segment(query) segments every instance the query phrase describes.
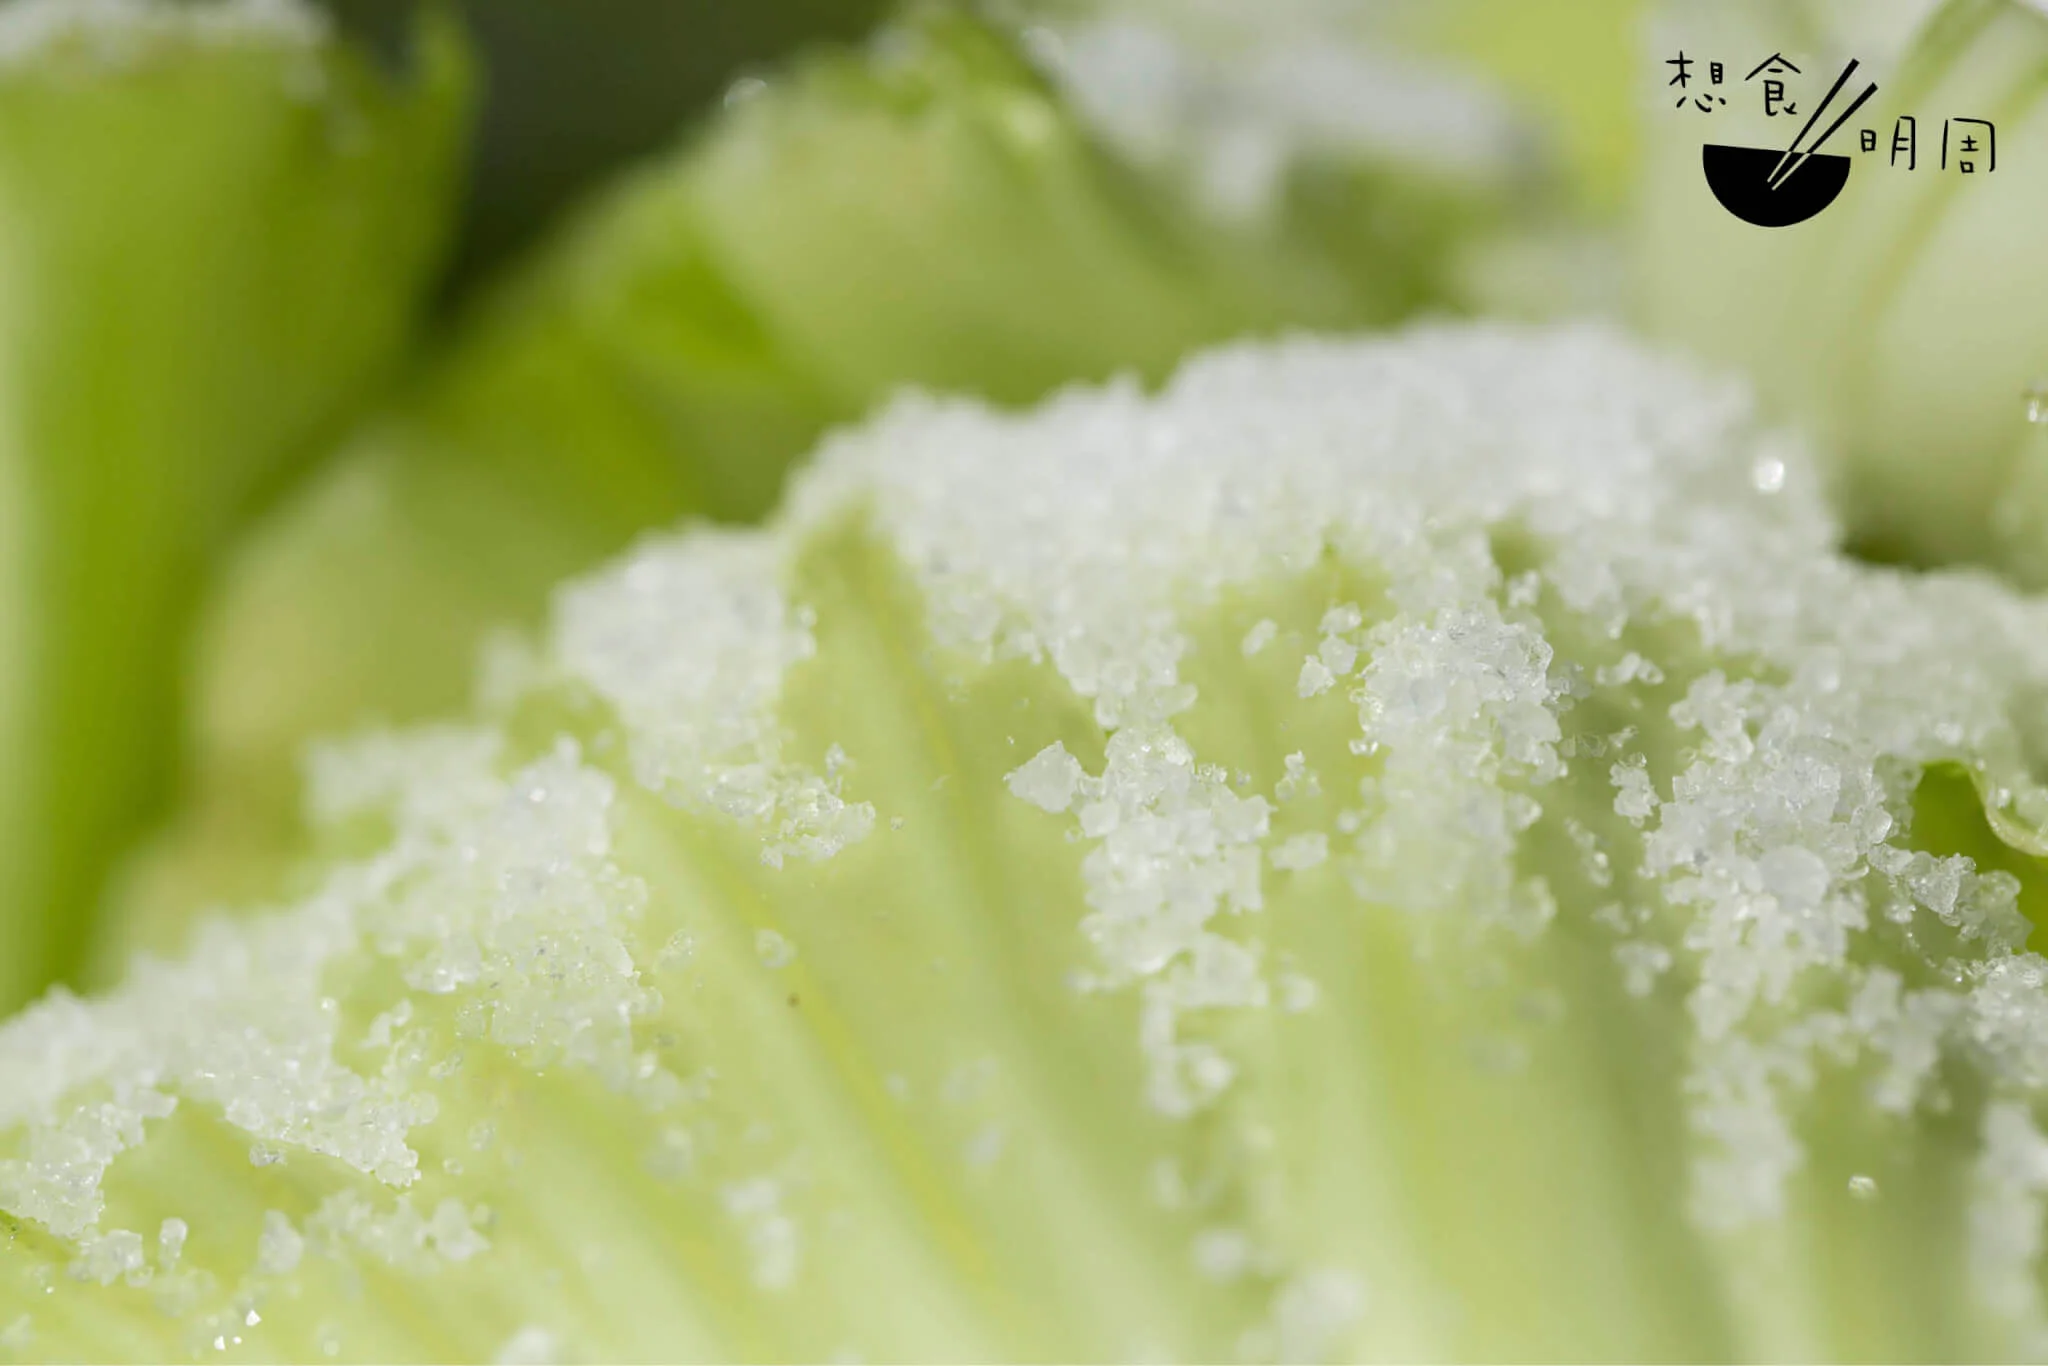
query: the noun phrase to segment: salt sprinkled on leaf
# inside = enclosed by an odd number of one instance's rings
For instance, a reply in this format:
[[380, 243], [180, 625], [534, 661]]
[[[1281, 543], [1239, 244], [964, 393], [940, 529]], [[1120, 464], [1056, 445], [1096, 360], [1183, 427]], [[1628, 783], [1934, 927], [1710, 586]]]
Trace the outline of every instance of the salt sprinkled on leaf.
[[563, 591], [556, 616], [554, 651], [568, 674], [583, 679], [614, 704], [628, 729], [639, 781], [679, 802], [765, 823], [773, 831], [765, 851], [772, 864], [790, 852], [816, 860], [866, 835], [874, 820], [871, 806], [843, 802], [831, 780], [783, 760], [780, 727], [773, 710], [787, 672], [816, 650], [807, 611], [788, 604], [779, 586], [781, 570], [773, 545], [743, 535], [700, 532], [679, 541], [649, 541], [613, 571]]
[[[179, 1267], [185, 1228], [162, 1222], [156, 1271], [111, 1193], [137, 1151], [202, 1122], [291, 1159], [237, 1180], [303, 1180], [307, 1208], [268, 1214], [231, 1272], [287, 1276], [317, 1257], [452, 1274], [501, 1253], [578, 1264], [605, 1251], [503, 1231], [478, 1195], [530, 1199], [526, 1174], [494, 1187], [449, 1166], [449, 1138], [501, 1120], [493, 1161], [545, 1139], [531, 1168], [613, 1201], [631, 1239], [640, 1202], [674, 1197], [740, 1269], [728, 1293], [885, 1312], [856, 1271], [980, 1325], [941, 1235], [1120, 1259], [1162, 1324], [1178, 1276], [1249, 1296], [1221, 1344], [1291, 1358], [1378, 1344], [1407, 1356], [1463, 1338], [1418, 1314], [1449, 1262], [1426, 1263], [1436, 1206], [1500, 1192], [1597, 1229], [1666, 1217], [1715, 1275], [1741, 1276], [1740, 1239], [1799, 1208], [1789, 1191], [1814, 1171], [1839, 1200], [1845, 1169], [1808, 1161], [1817, 1095], [1850, 1095], [1836, 1121], [1914, 1136], [1922, 1111], [1970, 1103], [1980, 1137], [1954, 1233], [1982, 1302], [2026, 1345], [2048, 1342], [2038, 1268], [2048, 1207], [2048, 962], [2027, 951], [2019, 876], [1915, 840], [1916, 792], [1938, 767], [2000, 793], [1986, 839], [2041, 798], [2020, 719], [2048, 683], [2048, 605], [1971, 574], [1910, 575], [1853, 561], [1800, 453], [1759, 426], [1745, 396], [1596, 329], [1464, 328], [1230, 348], [1197, 360], [1156, 395], [1124, 383], [1065, 393], [1029, 415], [918, 395], [828, 442], [769, 528], [661, 537], [557, 597], [540, 697], [480, 725], [358, 737], [318, 751], [309, 808], [328, 831], [389, 827], [374, 854], [313, 866], [302, 894], [259, 917], [209, 926], [178, 962], [146, 962], [100, 999], [57, 994], [0, 1027], [0, 1210], [62, 1243], [94, 1295]], [[1600, 1069], [1649, 1038], [1687, 1191], [1633, 1166], [1625, 1199], [1561, 1180], [1634, 1158], [1604, 1109], [1637, 1103]], [[1527, 1164], [1400, 1170], [1404, 1123], [1374, 1079], [1401, 1066], [1422, 1113], [1523, 1118]], [[852, 527], [901, 573], [914, 631], [873, 602], [805, 605], [801, 562]], [[560, 1072], [645, 1119], [616, 1170], [573, 1172], [575, 1108], [529, 1116], [523, 1092]], [[1316, 687], [1244, 656], [1287, 601]], [[1027, 743], [1012, 677], [1068, 711]], [[987, 1092], [929, 1104], [966, 1057], [990, 1059]], [[891, 662], [865, 681], [832, 650], [836, 626]], [[859, 995], [951, 1003], [904, 1028]], [[1487, 1153], [1506, 1128], [1477, 1122], [1430, 1139]], [[886, 1255], [837, 1255], [837, 1206], [852, 1225]], [[1500, 1111], [1542, 1080], [1594, 1089]], [[659, 1134], [690, 1159], [652, 1176], [643, 1157]], [[1869, 1226], [1915, 1203], [1890, 1175]], [[549, 705], [602, 717], [529, 735]], [[1783, 487], [1758, 497], [1755, 461], [1787, 459]], [[872, 842], [873, 800], [913, 819]], [[868, 726], [822, 737], [803, 708]], [[1154, 1173], [1162, 1210], [1116, 1173]], [[995, 760], [942, 759], [986, 740]], [[1576, 1266], [1543, 1293], [1583, 1290]]]

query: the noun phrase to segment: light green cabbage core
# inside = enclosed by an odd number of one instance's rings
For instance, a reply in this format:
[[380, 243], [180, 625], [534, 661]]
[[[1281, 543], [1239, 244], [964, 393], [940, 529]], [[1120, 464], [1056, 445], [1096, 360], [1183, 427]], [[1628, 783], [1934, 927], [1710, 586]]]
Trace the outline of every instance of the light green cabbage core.
[[270, 913], [210, 927], [177, 963], [144, 963], [102, 1000], [50, 999], [0, 1032], [0, 1341], [22, 1357], [525, 1358], [1991, 1358], [2039, 1351], [2048, 1142], [2039, 1131], [2048, 964], [2023, 949], [2040, 872], [2026, 853], [2048, 810], [2028, 740], [2048, 676], [2039, 606], [1972, 576], [1906, 576], [1843, 557], [1811, 463], [1728, 391], [1599, 333], [1474, 330], [1228, 351], [1195, 363], [1154, 400], [1125, 387], [1069, 395], [1024, 418], [918, 400], [830, 443], [769, 528], [665, 536], [558, 594], [545, 638], [502, 656], [473, 720], [323, 748], [306, 801], [324, 848]]

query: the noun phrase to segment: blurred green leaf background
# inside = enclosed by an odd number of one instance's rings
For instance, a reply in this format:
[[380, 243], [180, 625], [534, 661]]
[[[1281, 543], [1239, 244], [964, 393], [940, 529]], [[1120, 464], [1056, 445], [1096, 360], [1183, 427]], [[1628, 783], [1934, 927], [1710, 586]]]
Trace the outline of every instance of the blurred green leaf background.
[[[470, 160], [464, 206], [446, 290], [452, 295], [487, 278], [490, 270], [535, 241], [555, 214], [602, 183], [608, 172], [672, 144], [683, 125], [715, 104], [733, 80], [749, 70], [769, 67], [809, 43], [859, 41], [888, 11], [886, 0], [537, 0], [464, 0], [454, 7], [471, 35], [486, 78]], [[418, 0], [324, 0], [346, 33], [395, 66], [407, 61], [408, 35]]]

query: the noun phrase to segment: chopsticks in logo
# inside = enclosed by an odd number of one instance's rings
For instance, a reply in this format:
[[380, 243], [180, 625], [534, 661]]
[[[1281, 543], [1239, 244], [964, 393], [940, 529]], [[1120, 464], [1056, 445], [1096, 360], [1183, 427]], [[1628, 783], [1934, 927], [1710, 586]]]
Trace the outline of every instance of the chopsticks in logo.
[[1767, 178], [1768, 189], [1777, 190], [1878, 90], [1874, 81], [1828, 126], [1814, 142], [1802, 149], [1801, 143], [1859, 65], [1857, 59], [1851, 59], [1780, 158]]

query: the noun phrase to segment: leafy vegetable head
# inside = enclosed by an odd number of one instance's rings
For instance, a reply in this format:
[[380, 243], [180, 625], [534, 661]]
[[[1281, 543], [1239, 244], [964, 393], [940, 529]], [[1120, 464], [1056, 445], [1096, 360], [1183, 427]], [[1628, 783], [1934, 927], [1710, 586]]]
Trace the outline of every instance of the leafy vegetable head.
[[1743, 398], [1599, 332], [1475, 330], [1228, 350], [1193, 364], [1154, 400], [1127, 386], [1071, 393], [1022, 418], [959, 401], [909, 400], [828, 446], [769, 528], [663, 537], [559, 595], [547, 635], [468, 725], [373, 737], [323, 752], [308, 799], [335, 855], [303, 899], [202, 935], [182, 962], [144, 966], [104, 1001], [48, 1000], [0, 1033], [0, 1203], [20, 1222], [1, 1258], [30, 1342], [93, 1355], [166, 1351], [187, 1332], [259, 1354], [480, 1355], [502, 1345], [600, 1355], [1399, 1355], [1998, 1355], [2037, 1340], [2041, 983], [2018, 875], [1980, 869], [1923, 833], [1988, 838], [1970, 783], [1928, 788], [1937, 771], [1974, 777], [1998, 831], [2039, 827], [2044, 798], [2025, 738], [2046, 672], [2037, 605], [1973, 577], [1907, 576], [1845, 559], [1804, 452], [1756, 424]]
[[[619, 1357], [1991, 1357], [2044, 1351], [2046, 962], [2026, 948], [2048, 899], [2048, 633], [2040, 605], [1978, 574], [1906, 574], [1855, 558], [1808, 447], [1762, 422], [1745, 394], [1601, 329], [1437, 325], [1375, 340], [1242, 341], [1171, 371], [1183, 350], [1230, 332], [1385, 317], [1454, 296], [1452, 261], [1501, 207], [1501, 183], [1425, 185], [1390, 167], [1309, 157], [1252, 216], [1191, 212], [1187, 187], [1116, 159], [992, 31], [939, 12], [735, 98], [720, 128], [620, 189], [493, 298], [246, 552], [209, 621], [193, 819], [128, 887], [131, 941], [176, 945], [89, 1001], [59, 990], [0, 1026], [0, 1353], [33, 1356]], [[210, 61], [290, 10], [113, 6], [36, 38], [54, 80], [80, 32]], [[458, 663], [491, 627], [539, 617], [544, 588], [655, 521], [757, 513], [814, 434], [910, 381], [984, 396], [907, 395], [821, 444], [765, 526], [682, 525], [567, 581], [530, 631], [499, 631], [466, 703]], [[317, 743], [296, 819], [284, 799], [299, 742], [378, 710], [446, 719]], [[2032, 32], [1958, 5], [1929, 42]], [[1365, 253], [1331, 228], [1369, 204], [1399, 208]], [[192, 927], [195, 899], [258, 886], [266, 904]], [[274, 457], [228, 442], [223, 489]]]

